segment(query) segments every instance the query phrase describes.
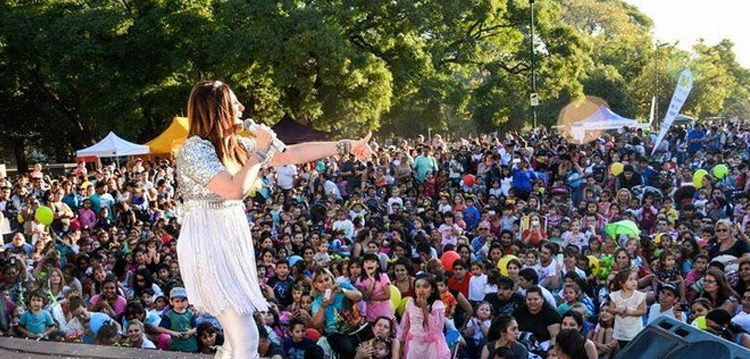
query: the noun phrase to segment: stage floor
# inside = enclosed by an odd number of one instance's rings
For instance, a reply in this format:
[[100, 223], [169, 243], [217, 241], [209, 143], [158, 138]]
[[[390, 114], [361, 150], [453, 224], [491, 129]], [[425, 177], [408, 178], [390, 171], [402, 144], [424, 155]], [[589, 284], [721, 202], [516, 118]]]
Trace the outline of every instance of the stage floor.
[[91, 345], [72, 343], [40, 342], [24, 339], [0, 337], [0, 359], [35, 359], [64, 358], [87, 359], [130, 359], [134, 358], [153, 359], [211, 359], [213, 355], [204, 355], [165, 351], [137, 349], [133, 348]]

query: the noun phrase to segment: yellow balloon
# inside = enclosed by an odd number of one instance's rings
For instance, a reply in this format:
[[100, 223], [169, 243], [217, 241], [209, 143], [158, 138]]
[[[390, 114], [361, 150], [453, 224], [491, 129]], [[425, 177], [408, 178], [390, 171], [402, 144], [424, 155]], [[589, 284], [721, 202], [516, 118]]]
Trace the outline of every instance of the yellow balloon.
[[512, 255], [507, 255], [501, 258], [498, 262], [497, 267], [500, 271], [502, 275], [507, 276], [508, 276], [508, 272], [507, 267], [508, 262], [513, 259], [520, 260], [519, 258], [511, 254]]
[[401, 302], [401, 294], [398, 288], [394, 285], [390, 285], [390, 299], [392, 311], [395, 311], [398, 307]]
[[706, 319], [705, 316], [700, 316], [696, 318], [695, 319], [692, 324], [698, 328], [703, 330], [707, 329]]
[[611, 173], [615, 176], [617, 176], [622, 173], [624, 169], [624, 165], [620, 162], [613, 162], [610, 168]]
[[402, 298], [397, 308], [396, 307], [396, 311], [400, 317], [401, 316], [402, 316], [405, 310], [407, 304], [410, 299], [411, 301], [412, 297], [406, 297]]
[[708, 173], [709, 172], [704, 169], [699, 169], [694, 173], [693, 178], [693, 183], [696, 188], [699, 189], [703, 187], [703, 179]]
[[595, 273], [598, 269], [600, 265], [599, 259], [592, 255], [587, 256], [587, 257], [589, 261], [589, 266], [591, 270], [591, 271]]
[[23, 224], [25, 220], [24, 219], [23, 215], [19, 213], [17, 219], [19, 224]]
[[45, 206], [41, 206], [36, 209], [34, 217], [37, 221], [45, 225], [49, 226], [53, 222], [54, 218], [54, 214], [51, 208]]

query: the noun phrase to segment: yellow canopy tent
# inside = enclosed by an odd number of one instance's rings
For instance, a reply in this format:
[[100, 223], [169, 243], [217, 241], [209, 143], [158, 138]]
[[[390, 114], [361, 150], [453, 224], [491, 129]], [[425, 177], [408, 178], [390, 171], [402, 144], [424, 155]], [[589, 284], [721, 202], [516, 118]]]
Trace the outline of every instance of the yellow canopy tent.
[[167, 154], [173, 155], [177, 153], [186, 139], [189, 131], [189, 125], [187, 117], [174, 117], [168, 128], [157, 137], [146, 143], [146, 145], [150, 147], [152, 155]]
[[[176, 155], [181, 148], [189, 133], [189, 123], [187, 117], [174, 117], [168, 128], [158, 136], [145, 144], [151, 148], [150, 155]], [[251, 136], [250, 132], [243, 130], [239, 135], [246, 136]]]

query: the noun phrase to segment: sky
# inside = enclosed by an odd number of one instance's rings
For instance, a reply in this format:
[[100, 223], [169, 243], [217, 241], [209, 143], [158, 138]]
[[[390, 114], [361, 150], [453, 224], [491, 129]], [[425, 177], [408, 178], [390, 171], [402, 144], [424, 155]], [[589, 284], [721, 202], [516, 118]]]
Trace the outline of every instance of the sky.
[[722, 39], [727, 38], [734, 42], [734, 49], [739, 63], [745, 67], [750, 68], [750, 7], [750, 0], [625, 0], [626, 2], [636, 6], [654, 21], [654, 36], [658, 41], [673, 43], [679, 40], [678, 47], [688, 51], [702, 37], [709, 46], [717, 43]]

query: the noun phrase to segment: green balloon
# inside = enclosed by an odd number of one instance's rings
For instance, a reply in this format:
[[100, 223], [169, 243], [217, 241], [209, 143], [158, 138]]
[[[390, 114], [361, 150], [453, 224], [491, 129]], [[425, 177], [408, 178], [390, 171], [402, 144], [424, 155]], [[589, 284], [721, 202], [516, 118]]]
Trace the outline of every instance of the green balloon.
[[52, 222], [54, 218], [53, 210], [48, 207], [44, 206], [40, 206], [35, 212], [35, 219], [39, 222], [45, 225], [49, 226]]
[[599, 273], [599, 278], [602, 280], [606, 280], [608, 277], [610, 273], [610, 269], [606, 268], [600, 268]]
[[729, 172], [729, 168], [724, 164], [720, 164], [713, 167], [712, 172], [716, 178], [721, 179], [725, 179]]

